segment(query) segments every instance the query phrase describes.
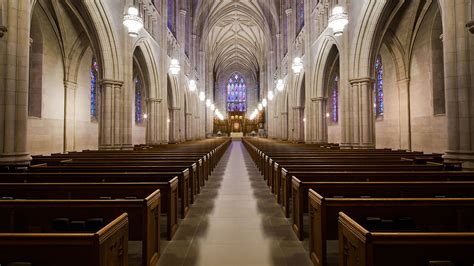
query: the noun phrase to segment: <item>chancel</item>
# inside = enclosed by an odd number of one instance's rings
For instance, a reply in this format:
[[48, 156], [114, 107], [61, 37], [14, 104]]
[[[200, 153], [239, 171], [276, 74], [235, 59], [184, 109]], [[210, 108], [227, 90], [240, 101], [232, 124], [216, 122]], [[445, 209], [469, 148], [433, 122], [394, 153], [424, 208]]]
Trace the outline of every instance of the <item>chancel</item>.
[[474, 265], [474, 67], [474, 1], [460, 0], [37, 0], [0, 0], [0, 266], [82, 266], [267, 265], [366, 266]]

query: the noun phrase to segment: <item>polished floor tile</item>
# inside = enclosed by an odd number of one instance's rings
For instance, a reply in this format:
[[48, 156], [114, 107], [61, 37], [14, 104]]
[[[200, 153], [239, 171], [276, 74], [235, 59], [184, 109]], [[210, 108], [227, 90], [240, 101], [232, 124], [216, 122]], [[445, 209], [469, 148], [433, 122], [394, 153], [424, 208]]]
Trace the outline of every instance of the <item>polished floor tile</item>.
[[243, 145], [240, 141], [234, 141], [216, 168], [190, 210], [188, 215], [180, 224], [178, 231], [172, 241], [164, 241], [161, 257], [157, 265], [204, 265], [208, 266], [219, 265], [256, 265], [261, 266], [270, 265], [283, 266], [296, 265], [300, 266], [311, 265], [307, 249], [307, 242], [300, 242], [296, 237], [281, 210]]

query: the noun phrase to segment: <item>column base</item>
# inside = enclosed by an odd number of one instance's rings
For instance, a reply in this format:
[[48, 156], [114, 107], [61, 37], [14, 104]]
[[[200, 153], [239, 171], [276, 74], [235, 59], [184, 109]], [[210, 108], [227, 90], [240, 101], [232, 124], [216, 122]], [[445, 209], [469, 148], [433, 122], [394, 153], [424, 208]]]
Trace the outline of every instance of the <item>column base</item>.
[[374, 149], [375, 147], [375, 145], [373, 144], [364, 144], [346, 143], [342, 143], [339, 145], [341, 149]]
[[0, 166], [11, 166], [16, 167], [27, 166], [31, 163], [32, 158], [29, 153], [3, 153], [5, 154], [0, 154]]
[[122, 149], [122, 145], [99, 145], [99, 150], [120, 150]]
[[443, 157], [446, 162], [462, 162], [462, 165], [463, 169], [474, 169], [474, 151], [447, 151], [445, 155]]
[[121, 146], [121, 150], [134, 150], [134, 145], [132, 144], [124, 144]]

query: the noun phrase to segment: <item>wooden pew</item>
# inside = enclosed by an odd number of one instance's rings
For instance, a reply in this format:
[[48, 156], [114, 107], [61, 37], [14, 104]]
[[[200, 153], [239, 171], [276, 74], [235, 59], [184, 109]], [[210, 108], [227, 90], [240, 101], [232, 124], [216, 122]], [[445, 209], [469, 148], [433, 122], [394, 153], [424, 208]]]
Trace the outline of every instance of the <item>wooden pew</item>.
[[[127, 166], [132, 167], [138, 166], [139, 167], [144, 167], [148, 166], [155, 167], [162, 166], [167, 168], [159, 168], [165, 171], [173, 171], [175, 170], [180, 171], [184, 169], [188, 168], [189, 172], [188, 183], [188, 187], [183, 187], [183, 189], [189, 188], [188, 195], [190, 204], [193, 204], [198, 191], [197, 187], [199, 187], [199, 177], [197, 168], [197, 164], [192, 161], [172, 160], [159, 160], [161, 161], [119, 159], [109, 159], [93, 158], [95, 159], [87, 158], [82, 158], [80, 159], [72, 159], [61, 161], [58, 165], [54, 165], [54, 167], [60, 166], [75, 167], [89, 167], [91, 166], [96, 167], [96, 166], [117, 167], [118, 166], [123, 167]], [[31, 168], [37, 167], [36, 165]]]
[[[452, 219], [443, 219], [441, 226], [446, 226], [451, 228], [451, 230], [436, 232], [432, 232], [423, 230], [411, 231], [388, 230], [384, 231], [366, 229], [355, 217], [354, 219], [342, 212], [339, 215], [339, 265], [355, 266], [359, 265], [376, 266], [374, 265], [395, 266], [403, 265], [410, 266], [429, 265], [429, 261], [450, 261], [457, 265], [474, 265], [474, 233], [473, 228], [457, 228], [456, 217]], [[432, 218], [428, 221], [433, 224], [440, 223], [436, 213], [431, 210], [425, 210], [425, 207], [420, 207], [415, 210], [428, 215]], [[472, 215], [470, 221], [473, 222]]]
[[128, 265], [128, 237], [129, 233], [128, 222], [128, 215], [124, 213], [111, 221], [99, 230], [94, 232], [69, 233], [69, 232], [56, 233], [50, 232], [37, 232], [33, 233], [27, 232], [0, 232], [0, 262], [3, 266], [11, 262], [16, 262], [20, 261], [29, 262], [33, 265], [64, 266], [64, 265], [77, 266], [82, 266], [86, 265], [95, 266]]
[[[178, 189], [180, 200], [181, 214], [181, 218], [183, 218], [187, 215], [190, 205], [189, 194], [189, 170], [182, 167], [163, 166], [119, 165], [90, 165], [86, 166], [78, 165], [70, 165], [66, 166], [62, 165], [56, 166], [37, 165], [30, 167], [30, 168], [33, 173], [45, 173], [50, 174], [57, 173], [61, 174], [72, 173], [82, 173], [79, 178], [70, 182], [141, 182], [166, 181], [167, 177], [169, 180], [177, 176], [178, 178]], [[95, 180], [93, 177], [85, 177], [84, 173], [94, 176], [101, 176]], [[70, 178], [74, 175], [66, 175]], [[80, 178], [88, 178], [82, 180]], [[102, 173], [104, 175], [98, 175]], [[138, 173], [144, 173], [141, 175]], [[60, 182], [65, 182], [64, 180]]]
[[157, 190], [143, 199], [113, 199], [109, 200], [93, 199], [34, 199], [0, 200], [0, 228], [9, 228], [21, 226], [17, 221], [26, 220], [30, 226], [36, 226], [40, 228], [51, 223], [55, 218], [62, 217], [67, 217], [72, 220], [79, 220], [85, 217], [100, 217], [106, 220], [110, 220], [124, 212], [128, 214], [130, 226], [129, 229], [129, 240], [136, 241], [142, 241], [142, 257], [143, 265], [155, 265], [160, 255], [160, 218], [160, 191]]
[[178, 181], [176, 177], [168, 182], [151, 182], [117, 183], [74, 183], [70, 182], [66, 183], [33, 183], [35, 179], [28, 179], [29, 183], [0, 183], [0, 198], [4, 197], [16, 199], [98, 199], [100, 198], [123, 199], [134, 197], [140, 199], [144, 199], [150, 195], [159, 188], [161, 199], [161, 214], [166, 214], [166, 229], [167, 239], [171, 240], [178, 228], [178, 213], [177, 209], [178, 201]]
[[[356, 170], [358, 164], [359, 165], [408, 165], [412, 165], [415, 163], [411, 160], [401, 160], [400, 158], [386, 157], [380, 155], [372, 157], [365, 157], [361, 158], [353, 156], [349, 157], [323, 157], [316, 159], [309, 159], [303, 158], [299, 161], [293, 160], [281, 160], [277, 162], [270, 159], [268, 164], [271, 164], [273, 169], [267, 169], [267, 180], [272, 192], [275, 196], [277, 203], [281, 201], [279, 193], [282, 180], [281, 179], [281, 170], [286, 168], [286, 172], [293, 168], [303, 168], [308, 169], [314, 167], [312, 166], [318, 167], [326, 165], [329, 166], [345, 165], [345, 169], [350, 168]], [[442, 167], [438, 165], [435, 169], [440, 169]], [[301, 169], [294, 169], [298, 171]], [[356, 167], [349, 167], [351, 166], [356, 166]]]
[[[437, 165], [433, 167], [420, 165], [404, 166], [378, 166], [370, 165], [366, 166], [362, 165], [355, 168], [359, 171], [352, 171], [347, 167], [340, 167], [347, 169], [345, 172], [342, 170], [325, 171], [321, 168], [317, 169], [322, 171], [310, 170], [299, 170], [305, 168], [283, 168], [281, 171], [281, 179], [280, 184], [275, 184], [277, 191], [281, 198], [281, 204], [286, 216], [288, 218], [290, 214], [289, 203], [291, 196], [291, 177], [294, 176], [301, 180], [324, 181], [401, 181], [406, 180], [410, 181], [417, 177], [421, 181], [448, 181], [452, 179], [468, 181], [474, 176], [474, 172], [448, 171], [430, 171], [430, 169], [439, 169]], [[424, 170], [422, 171], [414, 171], [416, 170]]]
[[[176, 163], [182, 164], [181, 163], [186, 162], [190, 164], [189, 169], [193, 186], [192, 187], [193, 195], [200, 193], [200, 186], [204, 186], [205, 176], [210, 172], [207, 160], [207, 156], [174, 156], [150, 154], [130, 153], [106, 153], [101, 151], [96, 153], [80, 153], [58, 154], [50, 156], [34, 156], [31, 165], [46, 164], [51, 166], [64, 164], [65, 162], [76, 161], [86, 161], [97, 162], [98, 160], [120, 162], [127, 162], [142, 161], [147, 162], [155, 161], [159, 164], [172, 165]], [[193, 202], [193, 198], [191, 198], [191, 202]]]
[[326, 197], [335, 197], [343, 195], [348, 198], [357, 198], [369, 195], [373, 197], [382, 198], [386, 197], [390, 198], [405, 197], [411, 198], [430, 197], [457, 197], [470, 196], [474, 199], [474, 177], [472, 181], [458, 182], [434, 181], [424, 181], [420, 182], [416, 181], [392, 182], [324, 182], [302, 181], [295, 177], [292, 178], [292, 213], [293, 223], [292, 227], [301, 241], [304, 237], [303, 224], [303, 219], [304, 213], [308, 213], [308, 194], [310, 189]]
[[343, 212], [355, 218], [368, 217], [411, 217], [416, 221], [416, 225], [420, 224], [432, 228], [437, 228], [440, 221], [455, 219], [458, 225], [464, 227], [470, 227], [474, 222], [474, 198], [363, 198], [327, 198], [319, 194], [313, 190], [309, 190], [310, 232], [310, 257], [315, 265], [326, 265], [327, 240], [336, 240], [338, 236], [338, 228], [337, 221], [339, 212]]

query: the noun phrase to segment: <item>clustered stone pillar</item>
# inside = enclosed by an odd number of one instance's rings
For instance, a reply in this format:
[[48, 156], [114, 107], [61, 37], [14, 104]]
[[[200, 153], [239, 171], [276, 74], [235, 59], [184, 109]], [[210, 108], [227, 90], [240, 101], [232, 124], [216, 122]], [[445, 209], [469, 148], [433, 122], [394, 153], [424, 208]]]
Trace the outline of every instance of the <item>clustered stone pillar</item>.
[[75, 150], [75, 122], [76, 108], [75, 104], [76, 100], [76, 93], [77, 85], [75, 82], [65, 81], [64, 85], [65, 91], [65, 102], [64, 125], [64, 152], [73, 151]]
[[162, 141], [160, 126], [163, 122], [159, 114], [161, 112], [161, 108], [162, 100], [154, 98], [148, 98], [147, 103], [148, 117], [146, 121], [147, 125], [146, 138], [146, 144], [154, 145], [155, 144], [160, 144]]
[[293, 134], [293, 141], [296, 142], [303, 142], [304, 140], [304, 113], [304, 107], [300, 106], [296, 107], [293, 107]]
[[474, 96], [472, 88], [472, 79], [473, 71], [470, 67], [473, 61], [471, 49], [474, 37], [469, 30], [472, 30], [472, 18], [468, 18], [466, 10], [470, 9], [468, 1], [442, 1], [444, 13], [443, 16], [445, 28], [443, 35], [445, 66], [446, 108], [448, 124], [448, 149], [445, 159], [449, 161], [462, 161], [464, 168], [474, 168], [474, 107], [472, 104], [474, 101]]
[[281, 132], [280, 135], [281, 140], [288, 140], [288, 112], [281, 112], [280, 119], [281, 122], [280, 131]]
[[411, 142], [411, 130], [410, 107], [410, 98], [409, 87], [410, 79], [403, 79], [398, 81], [399, 96], [399, 100], [400, 106], [399, 105], [400, 133], [400, 149], [411, 150], [412, 147]]
[[186, 113], [186, 120], [185, 118], [186, 126], [186, 133], [185, 140], [188, 141], [193, 140], [193, 114], [191, 113]]
[[354, 79], [350, 80], [351, 87], [349, 90], [349, 99], [351, 99], [349, 103], [349, 110], [350, 120], [349, 118], [350, 126], [350, 145], [354, 148], [375, 148], [374, 108], [373, 105], [373, 80], [369, 78], [364, 78], [360, 79]]
[[30, 1], [24, 0], [9, 0], [7, 3], [7, 25], [4, 25], [1, 30], [1, 35], [5, 35], [0, 41], [0, 115], [0, 165], [27, 165], [32, 160], [27, 150], [27, 130], [28, 108], [28, 88], [29, 66], [29, 43], [30, 39], [29, 35], [30, 31], [29, 27], [30, 19]]
[[327, 126], [327, 121], [325, 115], [327, 100], [327, 99], [322, 97], [318, 97], [313, 99], [312, 98], [313, 107], [314, 105], [315, 115], [316, 113], [315, 118], [314, 124], [316, 127], [316, 135], [313, 141], [316, 143], [327, 143], [328, 139]]
[[170, 121], [169, 126], [170, 130], [169, 143], [179, 143], [180, 141], [180, 136], [181, 132], [180, 125], [180, 114], [181, 108], [175, 107], [171, 108], [170, 109]]
[[121, 111], [121, 93], [123, 82], [121, 81], [109, 80], [105, 79], [101, 81], [100, 100], [99, 104], [100, 108], [99, 119], [99, 149], [106, 150], [117, 150], [122, 148], [121, 133], [121, 124], [122, 120]]

